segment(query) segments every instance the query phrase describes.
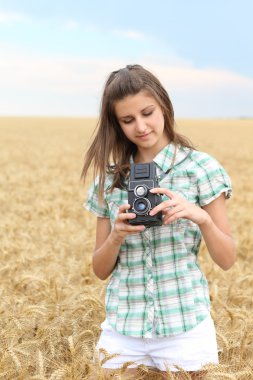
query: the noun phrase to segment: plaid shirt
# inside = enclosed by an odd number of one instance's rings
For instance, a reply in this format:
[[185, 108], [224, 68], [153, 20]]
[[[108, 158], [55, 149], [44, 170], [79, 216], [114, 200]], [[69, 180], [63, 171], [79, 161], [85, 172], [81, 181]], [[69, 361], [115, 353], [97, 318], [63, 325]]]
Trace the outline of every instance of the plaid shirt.
[[[201, 240], [201, 235], [198, 225], [189, 220], [182, 218], [168, 225], [148, 228], [143, 232], [127, 236], [120, 248], [117, 262], [109, 281], [106, 293], [106, 308], [108, 323], [121, 334], [137, 337], [150, 338], [155, 335], [160, 337], [164, 337], [181, 333], [190, 330], [203, 320], [209, 314], [210, 306], [208, 283], [197, 262], [197, 256]], [[164, 177], [164, 173], [170, 169], [175, 147], [174, 143], [169, 143], [154, 159], [158, 176], [161, 176], [160, 187], [165, 187], [182, 196], [192, 203], [203, 206], [208, 204], [224, 192], [227, 199], [231, 194], [231, 183], [227, 174], [219, 163], [208, 154], [183, 147], [178, 148], [174, 164], [169, 174]], [[112, 182], [112, 175], [107, 175], [105, 184], [104, 203], [98, 202], [98, 181], [96, 180], [89, 192], [88, 198], [85, 207], [99, 217], [110, 218], [112, 226], [115, 220], [120, 204], [127, 203], [127, 191], [116, 188], [112, 193], [107, 191]]]

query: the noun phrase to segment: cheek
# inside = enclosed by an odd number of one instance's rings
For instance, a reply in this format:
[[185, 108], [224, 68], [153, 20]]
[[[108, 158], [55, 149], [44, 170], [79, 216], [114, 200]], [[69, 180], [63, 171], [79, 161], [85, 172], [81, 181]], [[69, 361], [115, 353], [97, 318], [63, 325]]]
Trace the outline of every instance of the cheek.
[[163, 113], [161, 111], [160, 116], [160, 122], [163, 127], [164, 127], [165, 123], [165, 121]]
[[162, 114], [161, 121], [161, 125], [162, 131], [165, 131], [165, 120], [163, 115]]
[[162, 128], [163, 127], [164, 127], [165, 122], [163, 113], [161, 112], [163, 111], [157, 111], [159, 112], [154, 113], [153, 117], [153, 121], [155, 124], [156, 125]]
[[130, 128], [123, 126], [121, 126], [121, 129], [123, 133], [127, 138], [131, 140], [131, 138], [133, 135], [133, 133], [132, 133]]

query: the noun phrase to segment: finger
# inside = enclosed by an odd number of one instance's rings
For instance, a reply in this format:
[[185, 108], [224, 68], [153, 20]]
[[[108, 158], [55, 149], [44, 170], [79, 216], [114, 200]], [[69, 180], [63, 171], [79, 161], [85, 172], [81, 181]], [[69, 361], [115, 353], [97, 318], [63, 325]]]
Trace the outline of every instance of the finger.
[[121, 204], [119, 207], [119, 213], [123, 213], [127, 211], [126, 210], [130, 209], [130, 204]]
[[169, 208], [170, 207], [167, 203], [167, 201], [165, 201], [161, 203], [153, 208], [149, 213], [150, 216], [156, 215], [159, 212]]
[[130, 226], [133, 227], [129, 232], [131, 234], [133, 234], [141, 232], [145, 230], [147, 228], [143, 225], [139, 225], [135, 226]]
[[128, 211], [130, 207], [130, 205], [128, 204], [123, 204], [121, 205], [120, 205], [118, 210], [117, 219], [121, 220], [130, 219], [136, 217], [135, 213], [128, 213]]
[[145, 230], [145, 226], [143, 225], [133, 225], [122, 223], [118, 223], [117, 226], [115, 226], [117, 230], [127, 234], [132, 233], [137, 233]]
[[167, 200], [162, 202], [158, 205], [153, 208], [150, 212], [150, 216], [152, 216], [156, 214], [160, 211], [163, 211], [171, 208], [177, 205], [178, 201], [174, 199], [175, 200]]
[[130, 213], [126, 212], [124, 213], [119, 213], [117, 219], [121, 221], [125, 221], [129, 219], [133, 219], [136, 218], [136, 214], [134, 213]]
[[170, 198], [174, 198], [175, 194], [170, 190], [166, 188], [154, 188], [149, 190], [151, 193], [160, 194], [166, 195]]
[[179, 211], [181, 212], [176, 212], [178, 213], [174, 214], [168, 218], [165, 218], [164, 220], [164, 224], [166, 225], [172, 223], [177, 220], [181, 218], [184, 218], [185, 216], [185, 215], [184, 211]]
[[182, 204], [181, 206], [180, 204], [176, 206], [171, 208], [166, 211], [166, 216], [172, 216], [177, 213], [180, 212], [184, 211], [184, 207], [183, 209]]

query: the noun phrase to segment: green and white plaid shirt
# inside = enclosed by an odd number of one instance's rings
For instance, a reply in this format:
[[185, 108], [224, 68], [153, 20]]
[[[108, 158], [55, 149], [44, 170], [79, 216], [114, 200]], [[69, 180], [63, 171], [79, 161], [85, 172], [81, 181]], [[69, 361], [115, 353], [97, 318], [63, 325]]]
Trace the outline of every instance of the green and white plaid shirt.
[[[197, 256], [201, 240], [201, 234], [198, 226], [190, 220], [180, 219], [169, 225], [148, 228], [143, 232], [127, 236], [120, 249], [117, 262], [107, 287], [106, 296], [106, 306], [107, 318], [110, 325], [121, 334], [137, 337], [150, 338], [155, 335], [161, 337], [169, 336], [185, 332], [193, 328], [205, 318], [209, 312], [210, 306], [208, 283], [197, 262]], [[192, 151], [184, 147], [178, 147], [176, 158], [172, 169], [160, 182], [160, 187], [165, 187], [184, 197], [189, 201], [200, 206], [206, 205], [215, 199], [224, 192], [228, 199], [231, 194], [231, 182], [226, 172], [216, 160], [207, 154], [199, 151]], [[104, 203], [98, 202], [98, 180], [91, 187], [85, 207], [99, 217], [110, 218], [112, 226], [115, 220], [120, 204], [127, 203], [127, 190], [114, 189], [112, 193], [108, 191], [112, 181], [112, 175], [108, 175], [105, 184]], [[171, 142], [153, 160], [156, 165], [157, 174], [161, 176], [170, 169], [175, 147]]]

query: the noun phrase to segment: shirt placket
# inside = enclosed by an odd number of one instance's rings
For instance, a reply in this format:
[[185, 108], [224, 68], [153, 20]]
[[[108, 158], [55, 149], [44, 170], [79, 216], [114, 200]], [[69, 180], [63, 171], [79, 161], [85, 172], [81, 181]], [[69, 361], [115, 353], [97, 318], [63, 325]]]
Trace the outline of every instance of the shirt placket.
[[152, 338], [152, 333], [154, 322], [154, 283], [153, 274], [152, 251], [152, 238], [151, 229], [147, 228], [144, 233], [145, 244], [146, 258], [146, 285], [147, 307], [147, 316], [146, 320], [144, 324], [144, 337], [147, 338]]

